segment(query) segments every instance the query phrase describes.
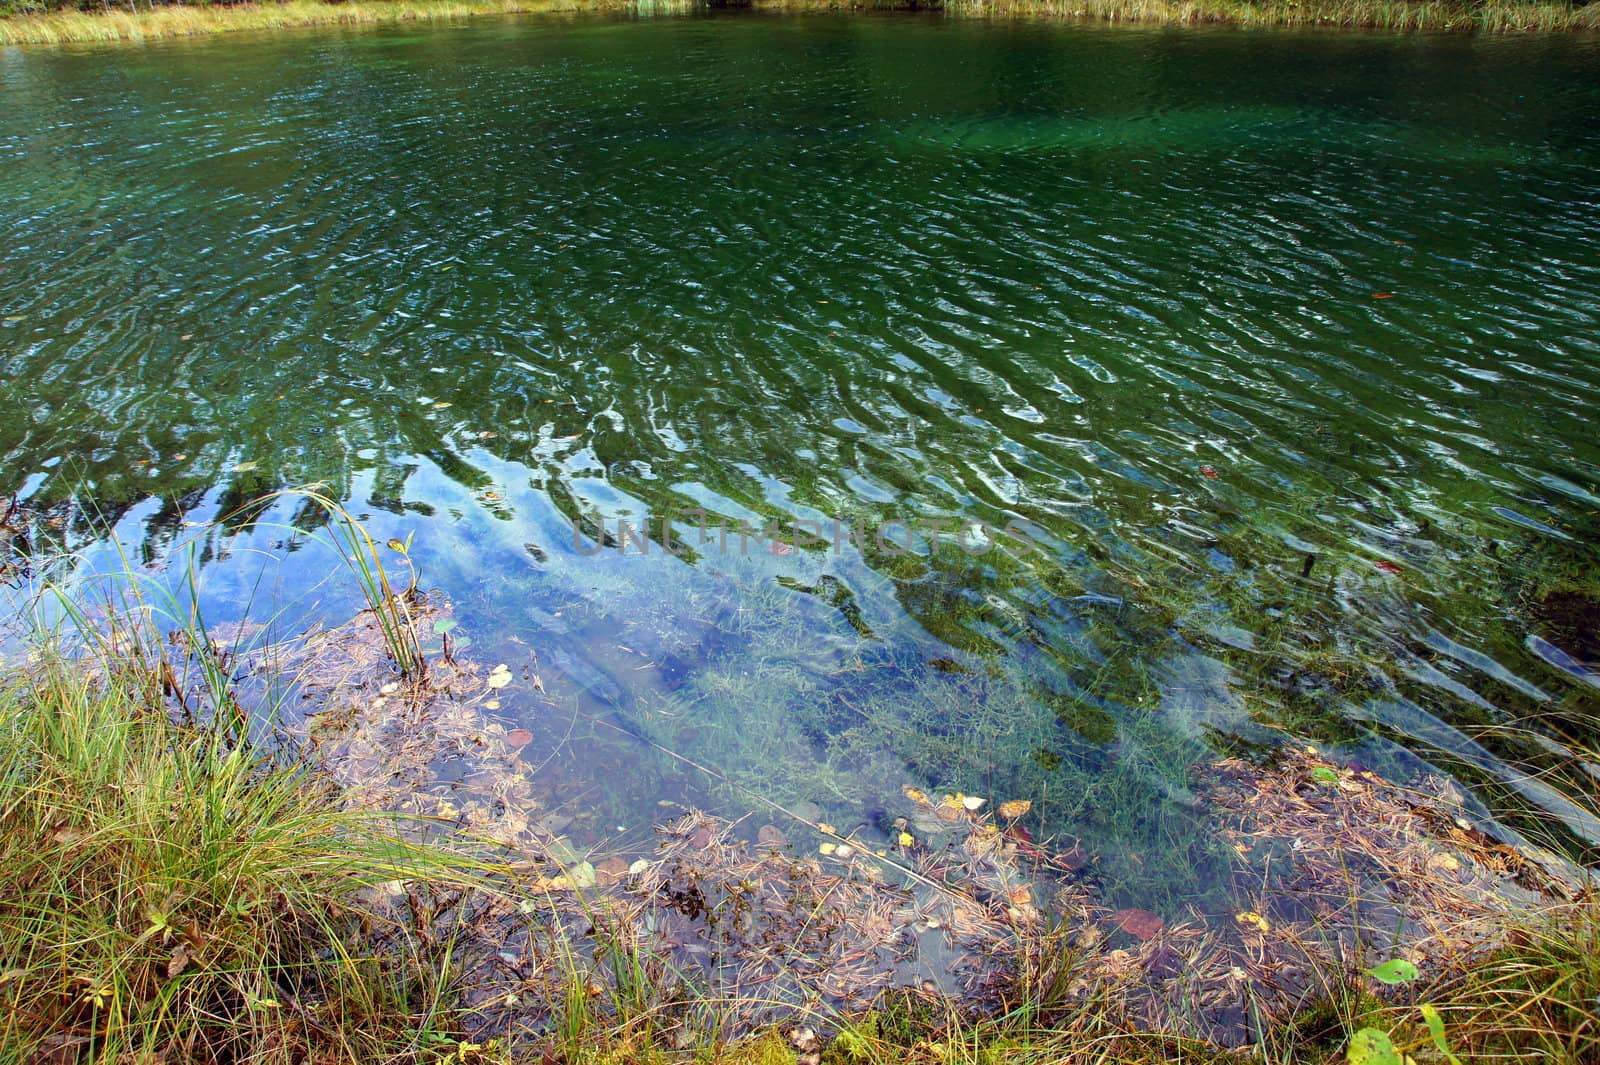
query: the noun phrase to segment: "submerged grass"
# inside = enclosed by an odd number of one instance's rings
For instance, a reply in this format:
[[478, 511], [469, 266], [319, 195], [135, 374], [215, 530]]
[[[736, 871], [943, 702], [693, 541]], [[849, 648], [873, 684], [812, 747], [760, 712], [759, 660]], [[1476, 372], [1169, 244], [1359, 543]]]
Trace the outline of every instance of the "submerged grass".
[[[509, 1044], [469, 1044], [463, 957], [429, 918], [411, 923], [374, 901], [373, 887], [484, 891], [496, 873], [495, 897], [534, 923], [557, 909], [548, 892], [505, 895], [516, 875], [452, 850], [447, 836], [417, 844], [387, 815], [353, 812], [292, 752], [254, 745], [232, 694], [234, 672], [194, 614], [134, 596], [91, 633], [90, 609], [64, 603], [83, 637], [70, 652], [45, 631], [32, 638], [30, 659], [0, 672], [0, 1062], [205, 1061], [652, 1063], [1017, 1065], [1241, 1061], [1240, 1052], [1180, 1035], [1139, 1030], [1118, 985], [1084, 978], [1096, 947], [1065, 923], [1023, 952], [979, 1013], [918, 988], [886, 992], [869, 1010], [845, 1013], [798, 999], [789, 1023], [731, 1042], [719, 1035], [717, 996], [657, 1001], [661, 987], [690, 985], [654, 937], [617, 937], [593, 958], [558, 938], [547, 960], [552, 1023]], [[1417, 1062], [1534, 1060], [1574, 1064], [1600, 1060], [1600, 905], [1583, 893], [1573, 900], [1511, 917], [1497, 949], [1462, 969], [1432, 973], [1393, 993], [1359, 971], [1382, 958], [1344, 958], [1312, 977], [1317, 993], [1297, 1015], [1267, 1020], [1269, 994], [1244, 986], [1263, 1016], [1254, 1059], [1271, 1063], [1342, 1061], [1352, 1032], [1381, 1029]], [[389, 605], [404, 648], [416, 648], [417, 619], [383, 573], [380, 549], [352, 518], [310, 491], [298, 494], [338, 524], [335, 545], [376, 612]], [[1144, 962], [1183, 968], [1176, 952], [1145, 949]], [[204, 691], [209, 714], [182, 700], [188, 690]], [[156, 616], [180, 627], [175, 637], [155, 630]], [[1434, 1010], [1444, 1033], [1436, 1037], [1421, 1006]], [[1104, 690], [1116, 677], [1097, 674], [1087, 687]]]
[[0, 18], [0, 45], [137, 41], [247, 30], [455, 19], [469, 16], [591, 11], [631, 11], [643, 14], [682, 12], [704, 7], [754, 7], [773, 10], [874, 10], [935, 8], [959, 15], [991, 17], [1041, 17], [1170, 24], [1218, 23], [1252, 26], [1295, 26], [1499, 32], [1600, 30], [1600, 5], [1499, 0], [1468, 4], [1457, 0], [1002, 0], [946, 0], [920, 4], [915, 0], [759, 0], [707, 4], [701, 0], [341, 0], [286, 0], [280, 3], [245, 3], [234, 5], [103, 6], [98, 10], [23, 12]]

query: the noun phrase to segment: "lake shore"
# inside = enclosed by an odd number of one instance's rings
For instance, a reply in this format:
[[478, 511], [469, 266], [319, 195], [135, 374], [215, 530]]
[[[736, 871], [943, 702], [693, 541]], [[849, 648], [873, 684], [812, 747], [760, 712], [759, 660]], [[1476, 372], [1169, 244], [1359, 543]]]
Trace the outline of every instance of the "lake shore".
[[[60, 1060], [123, 1058], [438, 1062], [442, 1065], [624, 1065], [719, 1062], [729, 1065], [1064, 1065], [1263, 1061], [1456, 1062], [1535, 1049], [1552, 1062], [1587, 1062], [1600, 1046], [1588, 1012], [1600, 985], [1600, 916], [1582, 870], [1540, 847], [1509, 846], [1482, 830], [1446, 780], [1427, 774], [1402, 784], [1288, 743], [1273, 757], [1196, 766], [1195, 788], [1212, 832], [1236, 853], [1237, 912], [1115, 910], [1096, 890], [1096, 854], [1026, 832], [1031, 803], [904, 791], [898, 842], [809, 820], [773, 803], [760, 831], [685, 807], [653, 827], [655, 846], [626, 854], [569, 841], [549, 818], [560, 806], [529, 771], [528, 734], [496, 721], [500, 697], [529, 683], [429, 644], [429, 634], [456, 632], [451, 604], [388, 577], [354, 523], [350, 568], [373, 604], [346, 623], [269, 644], [260, 625], [187, 625], [167, 635], [160, 599], [134, 580], [103, 609], [68, 605], [71, 627], [21, 636], [27, 654], [0, 667], [0, 971], [0, 1048]], [[932, 946], [949, 967], [944, 986], [897, 962]], [[288, 742], [255, 739], [246, 721], [266, 719]]]
[[[1563, 4], [1490, 2], [1478, 5], [1400, 0], [1270, 0], [1256, 4], [1241, 0], [950, 0], [941, 6], [948, 14], [1000, 18], [1049, 18], [1144, 24], [1298, 27], [1516, 33], [1600, 30], [1600, 3], [1579, 7]], [[656, 2], [633, 0], [349, 0], [339, 3], [290, 0], [282, 4], [174, 5], [144, 9], [23, 13], [0, 18], [0, 45], [53, 44], [154, 40], [249, 30], [268, 30], [325, 25], [345, 26], [454, 19], [474, 16], [601, 11], [653, 13], [692, 9], [701, 5], [675, 0]], [[754, 0], [745, 6], [767, 11], [927, 9], [915, 3], [838, 0]]]

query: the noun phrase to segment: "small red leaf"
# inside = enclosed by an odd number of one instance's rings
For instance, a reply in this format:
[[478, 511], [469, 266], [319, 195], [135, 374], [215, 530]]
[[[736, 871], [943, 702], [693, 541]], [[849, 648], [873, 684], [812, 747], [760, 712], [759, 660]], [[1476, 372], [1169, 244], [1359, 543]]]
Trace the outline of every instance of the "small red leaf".
[[531, 742], [532, 738], [532, 734], [528, 730], [520, 728], [516, 728], [508, 731], [506, 737], [508, 744], [513, 747], [519, 747], [524, 746]]
[[1385, 300], [1393, 298], [1393, 293], [1381, 291], [1372, 293], [1372, 298], [1378, 300]]
[[1398, 574], [1402, 572], [1402, 567], [1395, 563], [1388, 560], [1380, 560], [1375, 563], [1377, 569], [1388, 574]]
[[1218, 478], [1218, 473], [1215, 467], [1208, 464], [1200, 466], [1200, 473], [1207, 478], [1214, 479]]

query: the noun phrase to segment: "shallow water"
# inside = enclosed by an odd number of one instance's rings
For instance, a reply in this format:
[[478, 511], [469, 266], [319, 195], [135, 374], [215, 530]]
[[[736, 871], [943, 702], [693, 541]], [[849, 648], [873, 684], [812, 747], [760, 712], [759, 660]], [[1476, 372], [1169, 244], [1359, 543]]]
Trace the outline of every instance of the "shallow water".
[[1034, 835], [1082, 836], [1111, 900], [1164, 910], [1213, 904], [1224, 861], [1194, 827], [1192, 767], [1219, 753], [1297, 737], [1402, 777], [1428, 762], [1449, 772], [1515, 830], [1554, 816], [1569, 843], [1600, 842], [1600, 823], [1557, 793], [1594, 775], [1565, 745], [1595, 739], [1600, 476], [1600, 40], [1146, 30], [897, 17], [513, 20], [96, 49], [0, 50], [0, 493], [20, 493], [92, 567], [114, 562], [109, 527], [139, 565], [196, 559], [211, 617], [276, 616], [284, 628], [349, 614], [355, 594], [294, 507], [217, 531], [203, 524], [276, 487], [324, 481], [384, 538], [411, 536], [424, 583], [454, 600], [466, 654], [517, 668], [502, 714], [524, 728], [573, 839], [644, 844], [661, 802], [767, 815], [763, 801], [880, 832], [903, 784], [1034, 802]]

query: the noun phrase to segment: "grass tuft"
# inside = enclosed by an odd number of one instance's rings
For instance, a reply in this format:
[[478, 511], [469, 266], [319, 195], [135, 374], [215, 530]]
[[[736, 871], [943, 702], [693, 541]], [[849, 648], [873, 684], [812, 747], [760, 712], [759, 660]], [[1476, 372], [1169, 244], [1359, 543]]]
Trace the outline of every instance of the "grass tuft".
[[176, 723], [148, 686], [46, 648], [0, 684], [0, 1058], [55, 1061], [367, 1061], [412, 1059], [449, 1038], [444, 1002], [448, 961], [407, 945], [403, 935], [386, 937], [393, 950], [363, 949], [384, 919], [362, 905], [366, 888], [398, 880], [463, 878], [444, 849], [421, 849], [398, 838], [390, 819], [344, 810], [302, 770], [253, 750], [231, 729]]

